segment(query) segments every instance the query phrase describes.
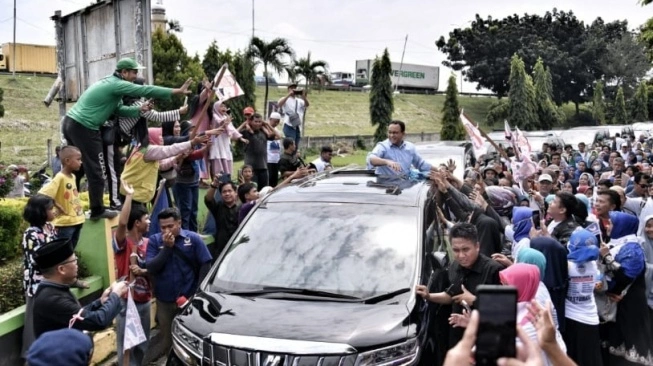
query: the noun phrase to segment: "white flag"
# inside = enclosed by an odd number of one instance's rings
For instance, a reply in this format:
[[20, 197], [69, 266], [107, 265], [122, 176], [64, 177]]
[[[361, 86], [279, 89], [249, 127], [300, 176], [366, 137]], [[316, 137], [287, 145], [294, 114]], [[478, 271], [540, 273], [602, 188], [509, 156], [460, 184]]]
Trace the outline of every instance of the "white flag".
[[145, 336], [138, 311], [132, 297], [131, 290], [127, 292], [128, 294], [124, 335], [123, 348], [123, 352], [147, 340]]
[[460, 119], [469, 137], [474, 149], [477, 158], [483, 155], [487, 154], [487, 149], [484, 144], [484, 140], [480, 132], [477, 127], [473, 125], [471, 121], [469, 121], [463, 113], [463, 110], [460, 114]]
[[514, 137], [516, 147], [519, 148], [520, 154], [523, 155], [528, 155], [532, 152], [532, 148], [526, 136], [516, 127], [516, 128], [515, 134], [514, 132], [515, 138]]
[[[244, 94], [244, 92], [231, 72], [226, 68], [222, 77], [220, 81], [217, 86], [214, 86], [214, 90], [216, 93], [220, 101], [224, 101]], [[217, 81], [217, 74], [213, 81]]]

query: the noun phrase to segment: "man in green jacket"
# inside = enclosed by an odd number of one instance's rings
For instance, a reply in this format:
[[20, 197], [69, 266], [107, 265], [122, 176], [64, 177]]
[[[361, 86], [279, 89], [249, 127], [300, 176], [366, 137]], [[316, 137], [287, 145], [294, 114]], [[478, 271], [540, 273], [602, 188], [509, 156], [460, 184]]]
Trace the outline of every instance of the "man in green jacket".
[[103, 218], [112, 218], [118, 215], [118, 211], [106, 209], [103, 204], [103, 197], [106, 175], [102, 141], [100, 128], [110, 116], [114, 114], [126, 117], [138, 117], [144, 108], [149, 109], [149, 105], [137, 106], [126, 106], [122, 104], [122, 96], [143, 97], [169, 100], [173, 94], [190, 94], [189, 86], [192, 80], [188, 79], [180, 88], [174, 89], [155, 86], [133, 84], [138, 75], [138, 70], [143, 69], [136, 61], [130, 58], [124, 58], [118, 61], [115, 72], [91, 85], [79, 98], [75, 105], [70, 109], [64, 118], [62, 127], [64, 137], [68, 144], [77, 147], [81, 150], [83, 167], [78, 173], [78, 180], [85, 173], [87, 177], [91, 215], [92, 220]]

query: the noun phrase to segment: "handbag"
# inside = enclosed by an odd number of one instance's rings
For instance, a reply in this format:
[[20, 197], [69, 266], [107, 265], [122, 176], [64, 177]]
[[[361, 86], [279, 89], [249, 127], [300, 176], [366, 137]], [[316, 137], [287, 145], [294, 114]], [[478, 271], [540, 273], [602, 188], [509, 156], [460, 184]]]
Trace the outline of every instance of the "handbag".
[[298, 106], [299, 102], [298, 100], [295, 100], [295, 110], [293, 111], [286, 112], [286, 114], [289, 118], [289, 122], [292, 127], [298, 127], [301, 123], [301, 119], [297, 111]]
[[[615, 322], [617, 313], [618, 303], [609, 298], [606, 290], [601, 292], [595, 293], [595, 302], [597, 306], [598, 313], [601, 323], [611, 322]], [[622, 297], [626, 295], [632, 283], [626, 286], [619, 296], [623, 296]], [[603, 288], [607, 288], [607, 281], [603, 278]]]

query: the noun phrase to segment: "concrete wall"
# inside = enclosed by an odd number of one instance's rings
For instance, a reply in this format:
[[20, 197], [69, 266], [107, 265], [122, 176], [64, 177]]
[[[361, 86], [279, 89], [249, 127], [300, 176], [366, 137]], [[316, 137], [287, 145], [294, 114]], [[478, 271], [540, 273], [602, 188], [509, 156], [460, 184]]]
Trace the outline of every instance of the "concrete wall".
[[[325, 145], [334, 145], [337, 143], [345, 143], [351, 147], [356, 146], [356, 143], [359, 138], [363, 140], [366, 147], [370, 149], [374, 147], [374, 135], [345, 135], [337, 136], [306, 136], [302, 137], [302, 142], [299, 144], [308, 144], [304, 147], [319, 149]], [[419, 133], [413, 134], [407, 133], [404, 139], [409, 142], [434, 141], [439, 140], [440, 133]]]

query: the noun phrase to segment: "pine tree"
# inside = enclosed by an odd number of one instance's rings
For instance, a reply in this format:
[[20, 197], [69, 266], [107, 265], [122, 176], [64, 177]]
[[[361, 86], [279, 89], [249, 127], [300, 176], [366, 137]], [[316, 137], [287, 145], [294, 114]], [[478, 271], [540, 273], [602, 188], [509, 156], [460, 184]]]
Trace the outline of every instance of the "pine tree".
[[207, 49], [205, 54], [202, 60], [202, 67], [205, 73], [209, 79], [213, 78], [219, 70], [222, 65], [220, 62], [220, 52], [216, 40], [213, 40]]
[[552, 100], [553, 94], [551, 75], [548, 68], [545, 68], [542, 59], [539, 57], [533, 70], [533, 74], [535, 93], [536, 112], [538, 117], [539, 124], [539, 128], [547, 130], [551, 129], [562, 122], [558, 111]]
[[377, 127], [374, 136], [376, 143], [387, 138], [387, 129], [392, 119], [392, 114], [394, 110], [393, 99], [393, 94], [391, 78], [392, 68], [388, 50], [386, 48], [381, 58], [377, 57], [373, 65], [371, 79], [370, 104], [370, 110], [371, 124]]
[[510, 87], [509, 94], [509, 121], [513, 126], [518, 127], [524, 130], [535, 130], [539, 129], [538, 117], [536, 112], [535, 97], [535, 92], [532, 79], [525, 71], [525, 65], [521, 58], [515, 54], [511, 60], [511, 70], [509, 80]]
[[604, 98], [604, 87], [602, 81], [598, 81], [595, 86], [594, 89], [592, 104], [592, 116], [597, 123], [597, 124], [602, 125], [606, 123], [605, 116], [607, 107]]
[[449, 140], [454, 141], [463, 140], [465, 136], [465, 132], [460, 119], [460, 110], [457, 97], [458, 93], [456, 82], [456, 78], [453, 73], [448, 80], [448, 86], [446, 90], [446, 95], [444, 105], [442, 110], [443, 114], [440, 136], [441, 140]]
[[[152, 59], [153, 67], [154, 85], [175, 88], [180, 87], [188, 78], [192, 78], [196, 84], [201, 82], [205, 74], [197, 58], [193, 58], [189, 56], [180, 39], [174, 33], [168, 34], [159, 29], [152, 36]], [[181, 106], [183, 102], [184, 96], [175, 95], [171, 100], [156, 100], [157, 110], [163, 111], [177, 108]]]
[[616, 96], [613, 107], [613, 124], [621, 125], [629, 123], [629, 120], [625, 104], [623, 88], [619, 86]]
[[643, 122], [648, 120], [648, 89], [645, 81], [642, 81], [638, 86], [635, 94], [633, 98], [633, 110], [632, 117], [635, 122]]

